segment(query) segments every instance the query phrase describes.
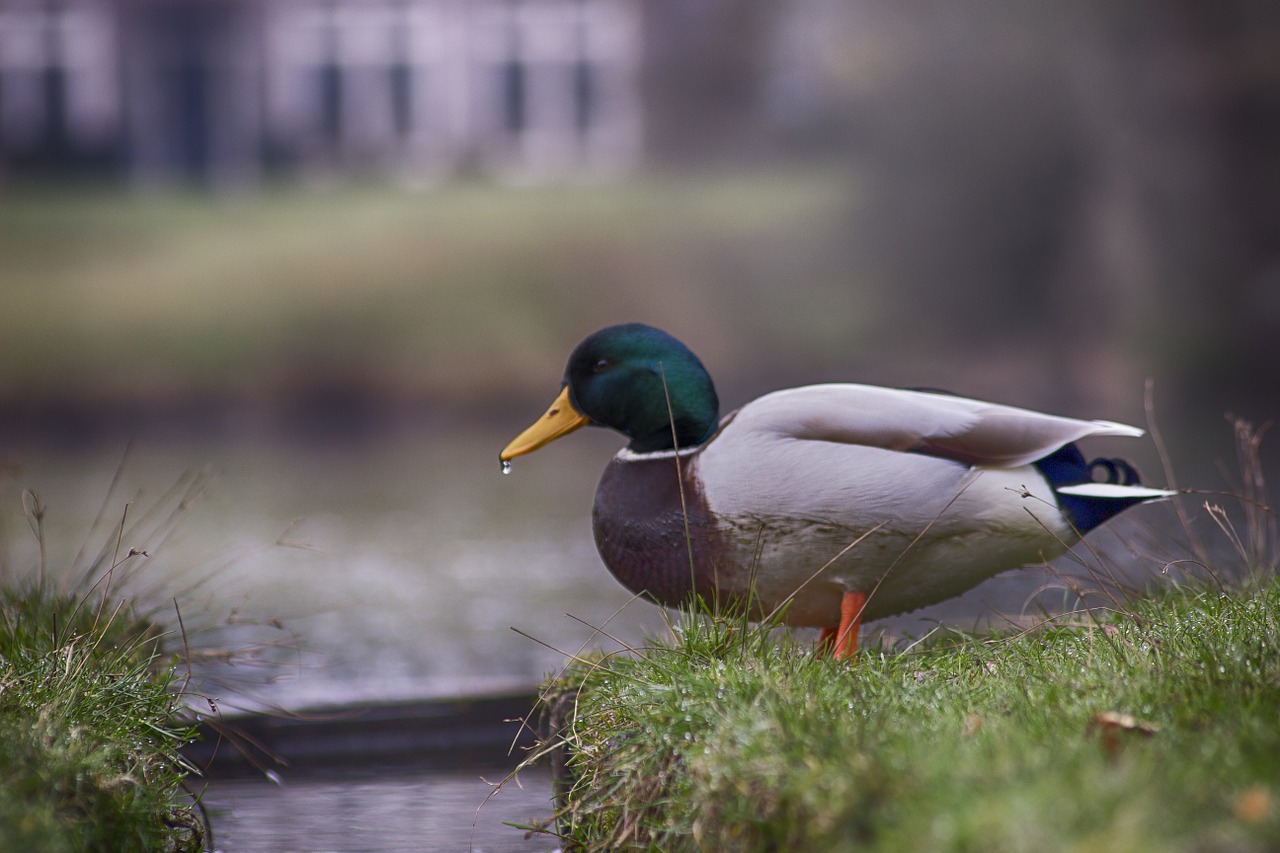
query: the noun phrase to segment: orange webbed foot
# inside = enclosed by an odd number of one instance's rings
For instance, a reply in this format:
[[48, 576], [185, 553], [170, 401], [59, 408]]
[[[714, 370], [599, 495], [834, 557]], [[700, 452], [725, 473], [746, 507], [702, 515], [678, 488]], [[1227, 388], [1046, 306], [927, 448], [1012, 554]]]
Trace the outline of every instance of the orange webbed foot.
[[837, 660], [845, 660], [852, 657], [858, 650], [858, 638], [862, 615], [868, 596], [859, 590], [844, 593], [841, 602], [841, 616], [839, 628], [823, 628], [815, 651], [820, 655], [829, 654]]

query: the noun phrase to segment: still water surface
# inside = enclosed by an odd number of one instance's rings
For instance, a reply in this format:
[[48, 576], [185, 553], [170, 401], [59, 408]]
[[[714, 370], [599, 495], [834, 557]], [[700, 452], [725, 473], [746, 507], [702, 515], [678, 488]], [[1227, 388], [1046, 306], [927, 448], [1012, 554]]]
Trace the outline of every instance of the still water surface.
[[550, 778], [542, 773], [521, 774], [519, 785], [509, 781], [490, 798], [493, 789], [485, 780], [501, 779], [502, 771], [486, 774], [484, 779], [475, 773], [448, 775], [369, 769], [340, 776], [294, 780], [280, 785], [261, 779], [244, 779], [211, 783], [203, 798], [214, 825], [214, 848], [222, 853], [369, 853], [390, 851], [470, 851], [474, 853], [538, 853], [556, 848], [553, 836], [532, 835], [504, 823], [527, 825], [550, 815]]
[[[130, 584], [158, 606], [160, 620], [175, 625], [175, 597], [206, 689], [221, 708], [268, 705], [295, 707], [499, 691], [531, 685], [564, 664], [566, 652], [607, 644], [586, 625], [605, 626], [615, 635], [632, 641], [664, 628], [658, 609], [631, 598], [601, 566], [591, 537], [589, 515], [595, 481], [618, 441], [595, 432], [518, 463], [510, 477], [501, 474], [497, 456], [510, 431], [437, 428], [350, 447], [254, 442], [207, 444], [136, 441], [98, 527], [90, 532], [121, 460], [123, 445], [63, 453], [17, 452], [0, 472], [0, 552], [4, 570], [17, 575], [38, 563], [38, 548], [23, 513], [23, 488], [36, 492], [45, 508], [44, 525], [51, 576], [86, 561], [77, 551], [113, 550], [121, 519], [141, 529], [120, 537], [120, 555], [133, 548], [149, 553], [125, 562], [135, 574]], [[185, 472], [206, 469], [213, 477], [167, 539], [146, 513], [163, 518], [178, 499], [163, 496]], [[237, 665], [221, 666], [221, 650], [230, 650]]]

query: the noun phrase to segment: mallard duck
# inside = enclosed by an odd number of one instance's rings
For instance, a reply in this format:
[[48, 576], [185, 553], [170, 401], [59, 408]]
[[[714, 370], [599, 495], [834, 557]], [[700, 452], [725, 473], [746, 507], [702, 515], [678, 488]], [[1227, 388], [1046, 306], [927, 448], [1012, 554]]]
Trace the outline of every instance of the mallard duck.
[[594, 537], [605, 564], [623, 585], [663, 606], [686, 606], [696, 595], [712, 606], [744, 606], [754, 620], [777, 614], [789, 625], [823, 628], [820, 648], [842, 659], [856, 652], [860, 624], [949, 599], [1004, 570], [1049, 560], [1118, 512], [1172, 492], [1141, 486], [1134, 468], [1120, 459], [1085, 460], [1074, 442], [1090, 436], [1142, 436], [1142, 430], [1119, 423], [1073, 419], [931, 391], [904, 390], [857, 384], [820, 384], [768, 393], [720, 419], [715, 385], [698, 357], [672, 335], [641, 323], [604, 328], [586, 338], [570, 355], [561, 391], [546, 413], [500, 452], [503, 465], [585, 425], [612, 427], [630, 441], [607, 466], [597, 488], [593, 512]]

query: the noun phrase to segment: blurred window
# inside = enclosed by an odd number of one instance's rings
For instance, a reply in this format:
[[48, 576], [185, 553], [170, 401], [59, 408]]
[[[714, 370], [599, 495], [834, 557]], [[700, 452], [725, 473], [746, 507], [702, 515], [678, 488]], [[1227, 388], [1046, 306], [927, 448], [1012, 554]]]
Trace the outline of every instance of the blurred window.
[[119, 130], [119, 81], [115, 63], [115, 33], [112, 17], [103, 6], [84, 4], [67, 6], [39, 5], [0, 10], [0, 143], [9, 151], [38, 151], [51, 160], [62, 159], [112, 143]]

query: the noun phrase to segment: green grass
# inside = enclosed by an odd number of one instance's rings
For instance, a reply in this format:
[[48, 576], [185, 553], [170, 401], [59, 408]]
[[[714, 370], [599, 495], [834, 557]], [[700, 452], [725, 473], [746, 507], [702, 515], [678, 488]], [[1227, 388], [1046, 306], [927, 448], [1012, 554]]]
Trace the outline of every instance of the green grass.
[[102, 609], [95, 598], [50, 592], [36, 585], [0, 590], [0, 850], [58, 853], [65, 851], [192, 851], [202, 849], [204, 831], [183, 784], [188, 772], [177, 751], [193, 737], [193, 730], [178, 722], [182, 716], [173, 667], [159, 657], [157, 630], [151, 623], [122, 607]]
[[[208, 831], [195, 796], [186, 786], [191, 769], [179, 752], [193, 737], [188, 639], [176, 602], [197, 594], [199, 583], [184, 588], [157, 558], [204, 495], [208, 477], [198, 474], [183, 475], [169, 491], [141, 505], [126, 502], [115, 524], [108, 519], [123, 487], [122, 469], [118, 471], [83, 542], [77, 547], [48, 523], [53, 513], [32, 490], [22, 490], [20, 505], [5, 488], [0, 503], [0, 852], [71, 853], [78, 851], [202, 851]], [[33, 537], [19, 536], [12, 510], [19, 506]], [[192, 614], [197, 632], [209, 621], [201, 614]]]
[[563, 733], [573, 782], [558, 817], [572, 844], [588, 850], [879, 850], [1070, 851], [1275, 850], [1280, 844], [1280, 584], [1275, 578], [1247, 589], [1175, 588], [1088, 623], [1054, 625], [1011, 636], [936, 640], [901, 654], [877, 647], [863, 652], [852, 665], [815, 658], [808, 645], [728, 619], [689, 617], [680, 620], [671, 642], [577, 666], [550, 686], [548, 702], [577, 700]]
[[556, 828], [568, 850], [1045, 851], [1270, 851], [1280, 847], [1280, 519], [1268, 501], [1260, 455], [1261, 432], [1240, 420], [1235, 426], [1243, 483], [1233, 512], [1211, 498], [1196, 517], [1174, 501], [1183, 532], [1161, 543], [1191, 556], [1177, 560], [1146, 554], [1159, 571], [1143, 594], [1122, 584], [1105, 554], [1081, 556], [1098, 589], [1074, 589], [1079, 599], [1106, 602], [1090, 609], [1040, 617], [1020, 631], [975, 636], [939, 631], [919, 642], [871, 645], [847, 663], [814, 656], [812, 644], [777, 628], [701, 611], [672, 619], [670, 636], [642, 648], [577, 660], [545, 686], [543, 700], [552, 735], [526, 763], [551, 758], [557, 783]]

